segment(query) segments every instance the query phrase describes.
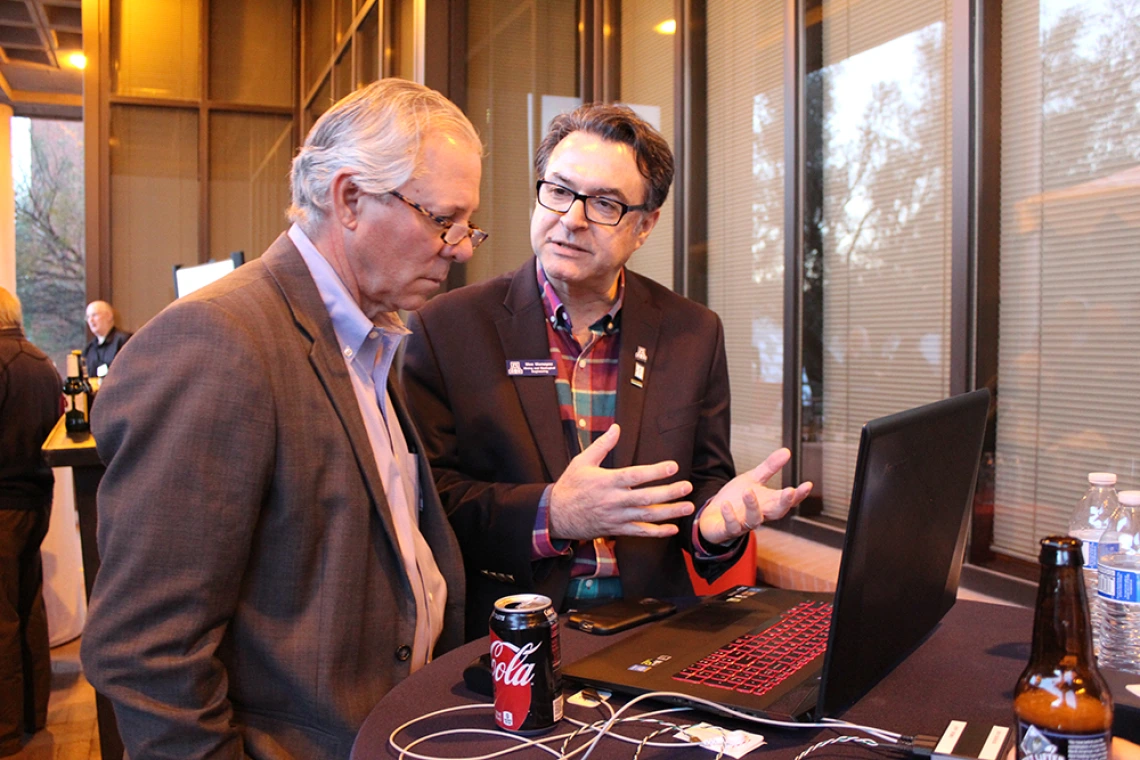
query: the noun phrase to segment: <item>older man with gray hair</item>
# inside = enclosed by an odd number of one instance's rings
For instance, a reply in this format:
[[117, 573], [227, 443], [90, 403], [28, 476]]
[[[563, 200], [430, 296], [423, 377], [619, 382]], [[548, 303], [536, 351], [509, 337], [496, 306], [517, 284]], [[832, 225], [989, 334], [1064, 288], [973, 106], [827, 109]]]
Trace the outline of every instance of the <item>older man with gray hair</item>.
[[373, 705], [401, 679], [462, 639], [464, 584], [459, 551], [437, 496], [419, 437], [388, 373], [405, 329], [396, 311], [420, 307], [445, 279], [452, 261], [467, 261], [486, 235], [470, 222], [479, 200], [481, 144], [466, 117], [440, 94], [410, 82], [394, 79], [377, 82], [343, 99], [317, 121], [293, 163], [291, 227], [257, 260], [172, 305], [149, 322], [127, 344], [102, 389], [91, 423], [106, 470], [98, 496], [100, 568], [81, 649], [90, 682], [112, 701], [129, 757], [347, 758], [356, 732]]

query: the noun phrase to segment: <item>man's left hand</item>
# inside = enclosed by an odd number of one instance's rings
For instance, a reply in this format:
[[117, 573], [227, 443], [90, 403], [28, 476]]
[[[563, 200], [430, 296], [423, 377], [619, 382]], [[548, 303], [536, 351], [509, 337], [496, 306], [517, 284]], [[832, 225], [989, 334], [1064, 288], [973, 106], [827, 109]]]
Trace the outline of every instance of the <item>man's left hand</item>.
[[740, 474], [722, 488], [701, 513], [698, 526], [702, 537], [707, 543], [724, 544], [759, 527], [763, 522], [778, 519], [786, 514], [790, 508], [800, 503], [811, 492], [812, 482], [804, 482], [795, 488], [789, 487], [778, 490], [766, 488], [767, 481], [784, 467], [790, 459], [791, 453], [786, 447], [774, 452], [762, 463], [750, 471]]

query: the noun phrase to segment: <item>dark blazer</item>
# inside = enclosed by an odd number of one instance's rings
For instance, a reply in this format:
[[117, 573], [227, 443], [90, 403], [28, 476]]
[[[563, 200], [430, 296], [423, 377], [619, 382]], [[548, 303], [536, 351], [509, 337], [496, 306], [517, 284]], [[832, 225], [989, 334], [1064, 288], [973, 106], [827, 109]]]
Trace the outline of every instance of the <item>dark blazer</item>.
[[20, 327], [0, 328], [0, 509], [43, 509], [50, 506], [54, 481], [52, 470], [45, 461], [41, 448], [62, 413], [62, 382], [50, 358], [28, 340]]
[[[98, 493], [98, 547], [102, 557], [82, 644], [82, 660], [88, 680], [113, 702], [120, 731], [131, 758], [173, 757], [346, 758], [359, 727], [375, 703], [408, 673], [415, 622], [414, 598], [397, 549], [396, 535], [370, 443], [328, 313], [299, 252], [283, 234], [261, 258], [166, 308], [130, 340], [101, 390], [92, 421], [100, 456], [108, 466]], [[449, 587], [444, 630], [436, 654], [461, 643], [464, 588], [460, 553], [434, 489], [422, 444], [397, 393], [392, 401], [410, 445], [418, 451], [423, 500], [419, 523]]]
[[[442, 499], [463, 550], [468, 580], [467, 637], [484, 636], [494, 600], [512, 593], [535, 592], [550, 596], [561, 610], [572, 562], [567, 557], [531, 563], [531, 536], [542, 491], [562, 474], [569, 462], [553, 376], [507, 376], [507, 360], [550, 358], [544, 313], [532, 258], [513, 273], [438, 296], [408, 320], [413, 332], [406, 345], [401, 377], [421, 430]], [[680, 465], [676, 478], [693, 481], [691, 499], [699, 508], [735, 475], [729, 447], [729, 390], [722, 323], [713, 312], [627, 269], [620, 330], [621, 341], [616, 419], [623, 430], [609, 466], [621, 467], [673, 459]], [[615, 547], [626, 597], [691, 595], [693, 591], [681, 552], [691, 549], [692, 517], [681, 522], [679, 535], [669, 539], [619, 538]], [[741, 541], [731, 560], [698, 563], [698, 571], [710, 580], [723, 572], [744, 548]], [[632, 384], [636, 355], [643, 347], [647, 361], [643, 388]]]
[[125, 344], [132, 334], [113, 326], [102, 345], [100, 345], [97, 338], [92, 338], [84, 349], [83, 357], [89, 377], [97, 377], [97, 369], [100, 364], [105, 363], [109, 366]]

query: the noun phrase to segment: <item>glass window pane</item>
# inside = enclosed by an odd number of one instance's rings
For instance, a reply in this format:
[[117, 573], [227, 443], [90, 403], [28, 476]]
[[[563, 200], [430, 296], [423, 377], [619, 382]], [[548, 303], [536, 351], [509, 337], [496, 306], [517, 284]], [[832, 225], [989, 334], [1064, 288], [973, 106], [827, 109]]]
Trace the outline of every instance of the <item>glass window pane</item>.
[[316, 93], [312, 102], [306, 110], [305, 129], [305, 133], [310, 128], [321, 115], [330, 108], [333, 103], [330, 78], [326, 78]]
[[1134, 51], [1140, 43], [1140, 5], [1118, 0], [1007, 0], [1002, 6], [1000, 301], [997, 436], [995, 459], [994, 549], [1003, 554], [1035, 560], [1039, 537], [1066, 530], [1070, 512], [1086, 488], [1088, 471], [1112, 471], [1119, 475], [1118, 489], [1140, 487], [1140, 404], [1135, 381], [1140, 374], [1140, 211], [1140, 68]]
[[353, 19], [354, 8], [353, 7], [353, 0], [336, 0], [336, 12], [337, 12], [335, 41], [338, 46], [347, 33]]
[[943, 0], [892, 0], [871, 4], [824, 0], [818, 34], [809, 29], [808, 40], [819, 40], [807, 53], [809, 74], [806, 89], [808, 99], [804, 311], [804, 406], [811, 411], [804, 423], [808, 443], [819, 442], [819, 472], [803, 471], [804, 478], [816, 482], [826, 516], [845, 520], [861, 426], [870, 419], [945, 397], [949, 393], [950, 257], [950, 6]]
[[354, 43], [357, 65], [357, 74], [354, 86], [358, 87], [378, 80], [380, 76], [379, 17], [378, 5], [374, 5], [361, 23], [356, 35]]
[[16, 295], [21, 299], [25, 332], [29, 340], [50, 356], [59, 370], [65, 370], [67, 353], [87, 343], [84, 325], [86, 275], [84, 185], [84, 136], [82, 123], [13, 117], [11, 126], [15, 213]]
[[210, 98], [215, 101], [288, 107], [293, 104], [294, 59], [293, 28], [293, 0], [210, 0]]
[[331, 0], [309, 0], [301, 5], [304, 9], [305, 90], [313, 86], [329, 64], [332, 54], [332, 17], [333, 9]]
[[[621, 100], [660, 130], [670, 146], [674, 147], [674, 39], [676, 24], [671, 5], [654, 0], [624, 0], [621, 4]], [[674, 251], [673, 224], [675, 199], [672, 191], [662, 209], [658, 223], [644, 245], [635, 252], [629, 263], [630, 268], [657, 281], [668, 288], [673, 288], [673, 261]]]
[[127, 96], [195, 99], [200, 96], [200, 3], [196, 0], [113, 0], [110, 11], [111, 25], [111, 88], [113, 93]]
[[347, 95], [353, 91], [352, 72], [352, 50], [346, 49], [334, 67], [334, 102]]
[[290, 204], [289, 172], [292, 155], [292, 119], [285, 116], [214, 113], [210, 119], [210, 257], [221, 261], [235, 251], [244, 251], [246, 262], [257, 257], [267, 248], [286, 226], [285, 211]]
[[198, 180], [198, 113], [193, 110], [112, 105], [110, 129], [111, 261], [113, 303], [128, 326], [140, 326], [174, 299], [172, 270], [175, 264], [198, 264], [199, 185]]
[[470, 0], [468, 20], [468, 88], [467, 113], [486, 146], [481, 187], [481, 206], [474, 222], [492, 234], [467, 265], [467, 282], [476, 282], [516, 268], [533, 255], [529, 234], [529, 222], [534, 203], [533, 155], [551, 117], [577, 106], [577, 29], [576, 4], [553, 0], [502, 3], [494, 0]]
[[[416, 78], [415, 63], [415, 0], [387, 0], [385, 4], [388, 16], [385, 32], [385, 76], [397, 77], [412, 80]], [[475, 10], [469, 6], [469, 19], [475, 19]]]
[[[724, 324], [732, 400], [732, 441], [734, 458], [742, 468], [757, 463], [782, 444], [784, 233], [784, 180], [783, 5], [773, 5], [762, 11], [750, 0], [710, 0], [707, 6], [708, 240], [708, 306], [719, 314]], [[746, 16], [751, 23], [739, 23]]]

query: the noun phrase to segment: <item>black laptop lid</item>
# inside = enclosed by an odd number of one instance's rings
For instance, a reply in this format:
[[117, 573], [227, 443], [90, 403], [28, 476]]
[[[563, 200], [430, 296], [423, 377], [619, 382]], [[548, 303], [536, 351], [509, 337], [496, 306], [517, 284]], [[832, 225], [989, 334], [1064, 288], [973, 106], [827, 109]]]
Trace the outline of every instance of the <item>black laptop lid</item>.
[[955, 602], [989, 405], [989, 390], [981, 389], [868, 422], [863, 428], [820, 693], [817, 714], [834, 716], [865, 694], [926, 637]]

